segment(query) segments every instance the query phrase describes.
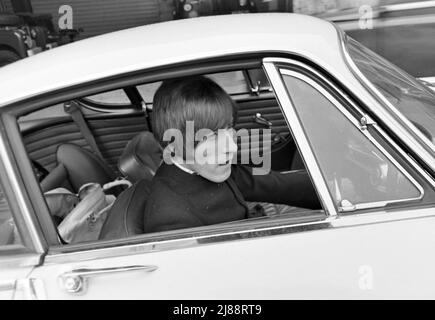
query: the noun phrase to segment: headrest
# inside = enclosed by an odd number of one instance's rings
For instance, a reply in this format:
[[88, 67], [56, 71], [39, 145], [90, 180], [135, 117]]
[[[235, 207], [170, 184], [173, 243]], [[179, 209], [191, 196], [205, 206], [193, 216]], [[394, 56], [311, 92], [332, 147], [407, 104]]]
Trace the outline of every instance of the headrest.
[[162, 148], [156, 140], [151, 132], [144, 132], [137, 135], [128, 143], [121, 156], [118, 163], [118, 167], [121, 173], [130, 181], [134, 183], [140, 180], [144, 180], [151, 181], [155, 173], [162, 161]]

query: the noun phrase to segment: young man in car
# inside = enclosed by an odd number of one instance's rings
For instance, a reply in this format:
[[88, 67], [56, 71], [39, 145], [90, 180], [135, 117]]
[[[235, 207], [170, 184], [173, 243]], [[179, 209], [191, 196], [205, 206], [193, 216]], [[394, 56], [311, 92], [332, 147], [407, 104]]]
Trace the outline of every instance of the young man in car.
[[[223, 89], [210, 79], [200, 76], [194, 76], [164, 82], [155, 94], [153, 105], [152, 122], [154, 135], [165, 150], [164, 161], [157, 171], [151, 183], [151, 191], [146, 206], [144, 220], [145, 232], [153, 232], [216, 224], [261, 216], [265, 213], [261, 210], [250, 210], [246, 201], [277, 203], [313, 209], [321, 208], [309, 177], [306, 172], [296, 172], [285, 174], [274, 172], [264, 175], [254, 175], [251, 167], [240, 165], [231, 165], [237, 153], [237, 145], [234, 139], [233, 123], [236, 118], [236, 109], [233, 100]], [[194, 134], [188, 131], [193, 128]], [[198, 137], [202, 130], [203, 134]]]

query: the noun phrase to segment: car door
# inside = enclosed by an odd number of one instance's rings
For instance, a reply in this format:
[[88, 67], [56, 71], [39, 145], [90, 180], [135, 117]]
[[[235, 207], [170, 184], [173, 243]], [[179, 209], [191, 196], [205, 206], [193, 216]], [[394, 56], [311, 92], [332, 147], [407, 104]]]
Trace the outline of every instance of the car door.
[[48, 255], [43, 266], [36, 268], [30, 276], [43, 281], [46, 295], [48, 299], [277, 299], [396, 298], [433, 298], [433, 259], [429, 254], [435, 247], [432, 237], [435, 221], [429, 210], [418, 212], [420, 219], [410, 219], [405, 215], [396, 215], [396, 221], [381, 220], [382, 217], [372, 217], [372, 223], [357, 220], [339, 223], [315, 223], [295, 226], [282, 223], [281, 227], [258, 228], [214, 237], [188, 236], [184, 239], [160, 241], [147, 244], [126, 245], [118, 247], [82, 250], [77, 252], [52, 254]]
[[257, 220], [138, 236], [126, 239], [76, 245], [57, 246], [50, 248], [43, 264], [34, 269], [29, 277], [43, 281], [47, 298], [58, 299], [208, 299], [377, 298], [434, 297], [433, 291], [435, 259], [429, 254], [435, 247], [433, 232], [435, 225], [433, 180], [408, 156], [366, 115], [364, 121], [360, 116], [362, 111], [332, 85], [308, 67], [291, 61], [283, 65], [269, 60], [265, 65], [266, 70], [294, 137], [323, 205], [323, 211], [306, 211], [297, 216], [268, 217]]

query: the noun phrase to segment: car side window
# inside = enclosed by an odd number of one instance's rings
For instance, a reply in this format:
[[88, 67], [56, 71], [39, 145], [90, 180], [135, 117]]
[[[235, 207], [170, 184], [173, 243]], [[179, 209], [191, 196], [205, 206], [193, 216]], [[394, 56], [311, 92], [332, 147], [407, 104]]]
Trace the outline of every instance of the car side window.
[[86, 97], [86, 99], [90, 100], [94, 102], [102, 104], [119, 105], [127, 105], [131, 103], [124, 91], [120, 89], [116, 90], [115, 90], [102, 93]]
[[[253, 93], [268, 92], [273, 92], [263, 69], [258, 68], [256, 69], [251, 69], [214, 73], [206, 75], [209, 78], [216, 82], [220, 86], [229, 94], [232, 96], [244, 97], [252, 95]], [[161, 84], [161, 81], [139, 85], [138, 84], [137, 88], [146, 104], [151, 105], [153, 100], [154, 94]]]
[[286, 70], [281, 70], [285, 85], [293, 102], [295, 110], [304, 129], [321, 171], [328, 185], [331, 194], [339, 211], [353, 211], [359, 209], [382, 206], [389, 203], [413, 199], [418, 199], [423, 196], [421, 189], [411, 176], [407, 174], [393, 158], [389, 157], [379, 144], [367, 134], [356, 120], [333, 95], [309, 77], [298, 73]]
[[6, 248], [7, 246], [20, 244], [22, 243], [14, 220], [12, 216], [10, 208], [7, 200], [3, 192], [3, 188], [0, 184], [0, 249]]
[[162, 83], [162, 81], [158, 81], [158, 82], [149, 83], [140, 85], [137, 86], [137, 88], [142, 97], [146, 104], [152, 105], [154, 95], [156, 91]]
[[228, 72], [223, 72], [206, 75], [211, 79], [223, 88], [227, 93], [231, 95], [240, 94], [245, 94], [250, 92], [249, 84], [245, 76], [242, 71], [232, 71]]
[[[109, 91], [90, 96], [83, 97], [84, 100], [99, 105], [100, 109], [107, 108], [108, 111], [113, 113], [116, 112], [106, 107], [129, 106], [130, 106], [131, 102], [124, 91], [125, 90], [120, 89]], [[19, 122], [22, 126], [22, 128], [26, 128], [27, 123], [36, 120], [40, 120], [49, 118], [53, 118], [70, 117], [70, 116], [65, 110], [64, 103], [60, 103], [43, 109], [38, 110], [20, 118]], [[84, 114], [98, 114], [102, 112], [89, 109], [90, 108], [83, 107], [81, 109]]]

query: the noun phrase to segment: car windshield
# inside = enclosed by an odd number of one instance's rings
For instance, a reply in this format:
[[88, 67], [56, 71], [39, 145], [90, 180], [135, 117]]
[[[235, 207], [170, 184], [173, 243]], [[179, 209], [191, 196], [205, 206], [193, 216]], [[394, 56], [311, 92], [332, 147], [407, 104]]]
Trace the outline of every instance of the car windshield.
[[425, 138], [429, 139], [432, 148], [435, 149], [435, 95], [433, 91], [424, 85], [418, 80], [405, 72], [348, 36], [347, 46], [349, 54], [361, 72], [372, 82], [385, 98], [421, 131]]

